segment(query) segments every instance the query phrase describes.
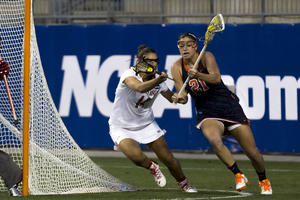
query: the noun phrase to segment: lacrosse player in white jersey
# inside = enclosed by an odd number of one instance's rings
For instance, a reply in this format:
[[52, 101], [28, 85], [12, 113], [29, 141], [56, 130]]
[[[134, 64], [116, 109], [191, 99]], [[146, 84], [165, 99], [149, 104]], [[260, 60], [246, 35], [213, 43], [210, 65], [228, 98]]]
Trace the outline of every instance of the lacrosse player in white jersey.
[[[4, 181], [5, 185], [8, 189], [10, 195], [13, 196], [23, 196], [22, 192], [17, 188], [19, 183], [22, 181], [22, 171], [20, 168], [12, 159], [7, 153], [1, 150], [0, 151], [0, 176]], [[0, 80], [3, 80], [4, 76], [8, 76], [10, 69], [8, 63], [1, 59], [1, 55], [0, 58]]]
[[138, 60], [136, 65], [126, 70], [122, 75], [116, 90], [114, 103], [109, 121], [110, 135], [116, 146], [121, 151], [136, 165], [148, 169], [154, 176], [156, 183], [161, 187], [166, 186], [166, 179], [159, 167], [158, 163], [150, 159], [145, 155], [139, 145], [144, 144], [154, 151], [161, 162], [167, 167], [171, 174], [176, 180], [178, 184], [184, 192], [193, 193], [198, 192], [195, 188], [189, 184], [183, 172], [179, 161], [175, 158], [170, 150], [164, 137], [164, 130], [161, 129], [156, 122], [151, 108], [155, 100], [160, 93], [172, 104], [172, 93], [168, 88], [165, 82], [169, 76], [163, 72], [158, 75], [156, 71], [158, 63], [158, 58], [155, 50], [144, 45], [138, 47], [137, 56]]

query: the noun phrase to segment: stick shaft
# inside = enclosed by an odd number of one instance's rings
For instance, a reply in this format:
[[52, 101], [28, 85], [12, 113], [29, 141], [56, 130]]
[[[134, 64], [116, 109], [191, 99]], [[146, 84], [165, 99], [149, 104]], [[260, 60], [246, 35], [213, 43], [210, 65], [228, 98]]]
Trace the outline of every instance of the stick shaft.
[[[174, 81], [174, 79], [170, 77], [166, 77], [169, 79], [173, 81]], [[157, 74], [161, 75], [161, 72], [156, 71]]]
[[17, 122], [17, 118], [15, 112], [15, 111], [12, 100], [9, 88], [7, 81], [6, 75], [3, 75], [3, 78], [5, 85], [8, 97], [12, 112], [14, 120], [16, 121], [14, 122]]

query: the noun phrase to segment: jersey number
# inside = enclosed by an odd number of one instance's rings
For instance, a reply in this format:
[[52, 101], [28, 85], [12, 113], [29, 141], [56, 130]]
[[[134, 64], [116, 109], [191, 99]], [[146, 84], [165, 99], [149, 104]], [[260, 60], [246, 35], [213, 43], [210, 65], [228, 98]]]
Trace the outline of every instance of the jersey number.
[[150, 98], [148, 98], [144, 101], [143, 102], [144, 96], [142, 96], [136, 104], [135, 106], [137, 109], [139, 105], [140, 106], [144, 107], [144, 104], [152, 99]]
[[199, 80], [193, 79], [189, 81], [189, 86], [190, 86], [192, 91], [195, 93], [207, 91], [209, 88], [205, 83], [204, 81], [197, 79]]

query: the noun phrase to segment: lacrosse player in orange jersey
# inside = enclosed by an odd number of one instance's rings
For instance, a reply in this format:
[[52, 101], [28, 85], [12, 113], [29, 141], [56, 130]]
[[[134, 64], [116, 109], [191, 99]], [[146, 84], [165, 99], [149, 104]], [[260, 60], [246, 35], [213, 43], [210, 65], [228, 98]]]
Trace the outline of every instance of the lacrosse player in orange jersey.
[[[8, 154], [1, 150], [0, 151], [0, 175], [3, 179], [5, 184], [8, 189], [11, 196], [23, 196], [22, 192], [17, 188], [19, 183], [22, 181], [22, 171], [19, 167], [11, 158]], [[3, 76], [7, 76], [9, 73], [10, 69], [8, 63], [1, 59], [1, 55], [0, 57], [0, 80], [2, 80]]]
[[161, 187], [166, 186], [166, 180], [160, 169], [158, 164], [146, 156], [141, 149], [140, 144], [146, 144], [150, 149], [154, 151], [161, 162], [166, 165], [171, 174], [176, 180], [184, 192], [194, 193], [198, 191], [189, 184], [183, 172], [179, 161], [175, 158], [170, 150], [164, 137], [164, 131], [158, 125], [155, 120], [152, 109], [152, 105], [160, 92], [171, 104], [171, 98], [173, 94], [168, 88], [165, 82], [168, 77], [163, 71], [159, 76], [156, 72], [158, 61], [156, 51], [142, 44], [138, 49], [137, 57], [138, 59], [137, 65], [126, 70], [122, 75], [116, 90], [116, 94], [109, 122], [110, 130], [110, 135], [116, 146], [119, 149], [136, 165], [148, 169], [154, 176], [156, 183]]
[[201, 129], [204, 135], [210, 143], [219, 159], [235, 174], [236, 190], [240, 191], [246, 188], [249, 183], [246, 177], [239, 169], [229, 149], [223, 144], [222, 137], [225, 134], [230, 134], [236, 139], [251, 162], [255, 170], [259, 177], [259, 186], [261, 189], [261, 194], [272, 194], [272, 189], [269, 181], [266, 177], [263, 156], [258, 152], [250, 126], [250, 122], [245, 115], [241, 106], [240, 106], [238, 97], [227, 88], [222, 81], [220, 72], [214, 56], [211, 52], [204, 52], [203, 56], [195, 70], [193, 67], [199, 55], [196, 36], [192, 33], [187, 32], [180, 35], [178, 38], [177, 44], [182, 57], [174, 63], [171, 68], [172, 77], [173, 77], [177, 91], [180, 91], [185, 80], [190, 76], [190, 80], [180, 96], [176, 93], [172, 96], [173, 101], [184, 104], [188, 101], [187, 94], [190, 94], [194, 102], [197, 111], [198, 123], [195, 128]]

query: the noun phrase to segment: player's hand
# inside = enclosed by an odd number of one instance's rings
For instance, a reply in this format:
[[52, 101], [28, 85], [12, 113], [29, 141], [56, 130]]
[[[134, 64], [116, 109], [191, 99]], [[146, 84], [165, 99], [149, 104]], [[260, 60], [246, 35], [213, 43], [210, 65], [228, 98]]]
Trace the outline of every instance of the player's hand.
[[173, 102], [174, 103], [178, 103], [185, 104], [187, 101], [187, 97], [185, 96], [178, 96], [178, 93], [174, 93], [171, 98]]
[[197, 74], [200, 72], [196, 69], [190, 69], [188, 72], [188, 76], [192, 78], [197, 78]]
[[0, 60], [0, 80], [4, 79], [3, 78], [3, 75], [8, 75], [10, 70], [8, 63], [3, 60]]
[[160, 74], [159, 72], [159, 77], [157, 78], [161, 79], [162, 82], [167, 80], [168, 76], [165, 72], [161, 72]]

